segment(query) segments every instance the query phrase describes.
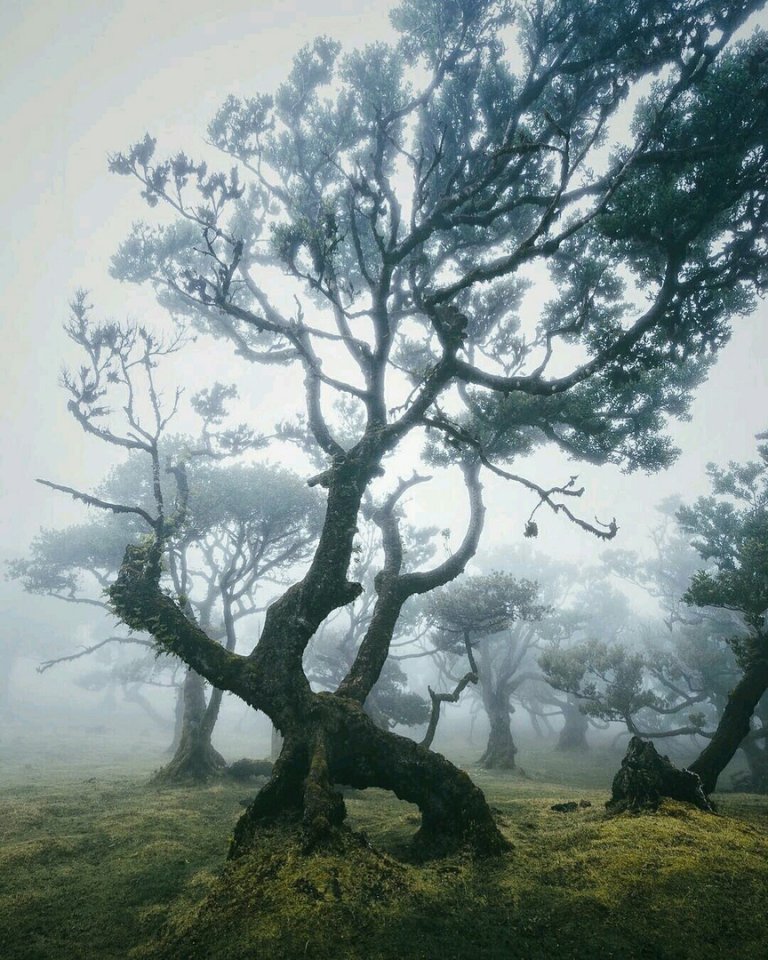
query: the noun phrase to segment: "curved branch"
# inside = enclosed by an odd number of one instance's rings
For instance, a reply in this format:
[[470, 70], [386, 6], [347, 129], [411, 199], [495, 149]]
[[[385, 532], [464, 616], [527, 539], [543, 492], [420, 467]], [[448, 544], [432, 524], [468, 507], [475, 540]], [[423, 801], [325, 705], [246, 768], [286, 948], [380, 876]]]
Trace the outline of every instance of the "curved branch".
[[74, 661], [90, 654], [110, 643], [114, 642], [138, 645], [150, 648], [155, 647], [150, 641], [132, 637], [127, 637], [113, 636], [83, 649], [77, 653], [48, 660], [41, 662], [36, 669], [38, 673], [42, 673], [54, 666], [61, 663]]
[[88, 506], [94, 506], [105, 509], [117, 514], [134, 514], [140, 516], [153, 530], [157, 529], [159, 521], [152, 518], [150, 514], [138, 507], [132, 507], [107, 501], [66, 486], [42, 479], [37, 478], [36, 482], [58, 491], [63, 492], [84, 503]]
[[163, 552], [163, 541], [156, 538], [149, 544], [127, 546], [118, 577], [108, 592], [114, 611], [131, 629], [149, 633], [159, 648], [165, 652], [175, 654], [214, 686], [232, 691], [258, 709], [260, 688], [252, 676], [246, 676], [243, 668], [246, 658], [229, 651], [210, 637], [191, 619], [174, 599], [160, 589], [161, 560]]
[[477, 684], [479, 677], [478, 671], [469, 637], [469, 631], [465, 629], [463, 639], [471, 670], [465, 674], [458, 682], [452, 693], [435, 693], [430, 686], [428, 690], [432, 704], [432, 710], [427, 730], [420, 745], [428, 749], [432, 744], [436, 731], [440, 715], [441, 703], [446, 702], [458, 702], [460, 695], [469, 683]]
[[462, 466], [470, 502], [470, 517], [464, 540], [455, 553], [442, 564], [428, 571], [400, 574], [402, 559], [402, 543], [394, 507], [402, 493], [411, 486], [426, 479], [416, 475], [408, 481], [402, 481], [380, 509], [373, 514], [373, 519], [381, 527], [385, 556], [385, 565], [375, 579], [377, 598], [372, 618], [352, 666], [336, 691], [337, 696], [352, 698], [363, 704], [378, 678], [389, 653], [394, 630], [404, 603], [409, 597], [429, 591], [450, 581], [460, 574], [476, 551], [483, 525], [485, 509], [482, 500], [482, 487], [479, 481], [479, 465], [475, 463]]

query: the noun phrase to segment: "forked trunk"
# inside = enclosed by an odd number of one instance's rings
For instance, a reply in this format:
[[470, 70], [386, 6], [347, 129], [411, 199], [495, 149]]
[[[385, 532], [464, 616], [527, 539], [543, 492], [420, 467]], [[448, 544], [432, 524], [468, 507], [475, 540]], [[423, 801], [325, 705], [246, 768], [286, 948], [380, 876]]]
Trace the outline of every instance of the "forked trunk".
[[[174, 755], [167, 765], [158, 771], [153, 779], [157, 782], [179, 782], [188, 781], [203, 782], [220, 773], [226, 765], [224, 758], [213, 747], [211, 739], [221, 695], [214, 697], [217, 691], [213, 691], [211, 704], [205, 704], [205, 680], [191, 668], [186, 675], [183, 686], [183, 712], [180, 737]], [[216, 709], [211, 712], [211, 705]]]
[[415, 841], [425, 855], [465, 845], [477, 854], [497, 854], [509, 846], [498, 829], [485, 798], [466, 773], [417, 743], [378, 728], [362, 708], [379, 675], [389, 650], [394, 626], [406, 598], [432, 590], [459, 575], [475, 551], [484, 513], [476, 463], [463, 467], [470, 501], [470, 526], [459, 550], [431, 571], [400, 574], [402, 551], [393, 510], [403, 484], [378, 513], [387, 560], [376, 582], [377, 599], [372, 620], [351, 670], [335, 693], [313, 693], [303, 669], [303, 653], [319, 625], [335, 610], [357, 599], [363, 587], [347, 579], [360, 503], [368, 483], [380, 470], [372, 454], [357, 462], [366, 452], [362, 444], [331, 472], [325, 525], [313, 560], [305, 576], [268, 607], [257, 647], [247, 656], [238, 655], [211, 639], [160, 586], [163, 551], [162, 540], [128, 546], [118, 578], [108, 592], [115, 610], [129, 627], [150, 631], [162, 649], [180, 656], [215, 687], [228, 690], [267, 714], [286, 739], [269, 783], [261, 790], [236, 827], [230, 855], [244, 854], [262, 825], [280, 819], [301, 827], [308, 848], [335, 838], [346, 814], [343, 799], [333, 786], [380, 787], [419, 807], [423, 819]]
[[727, 703], [712, 739], [699, 756], [688, 768], [699, 775], [706, 793], [710, 795], [716, 788], [718, 778], [749, 733], [752, 716], [761, 698], [768, 688], [768, 661], [757, 659], [748, 665], [742, 678], [729, 695]]
[[234, 858], [247, 852], [259, 828], [267, 823], [286, 819], [301, 825], [307, 848], [330, 841], [346, 816], [342, 795], [334, 789], [334, 784], [348, 785], [361, 789], [371, 786], [381, 787], [418, 806], [423, 819], [415, 841], [418, 850], [427, 857], [466, 844], [479, 854], [500, 853], [509, 846], [499, 831], [483, 795], [466, 773], [442, 757], [406, 738], [379, 729], [356, 702], [329, 694], [316, 694], [307, 724], [286, 733], [284, 746], [269, 783], [260, 792], [235, 828], [230, 854]]

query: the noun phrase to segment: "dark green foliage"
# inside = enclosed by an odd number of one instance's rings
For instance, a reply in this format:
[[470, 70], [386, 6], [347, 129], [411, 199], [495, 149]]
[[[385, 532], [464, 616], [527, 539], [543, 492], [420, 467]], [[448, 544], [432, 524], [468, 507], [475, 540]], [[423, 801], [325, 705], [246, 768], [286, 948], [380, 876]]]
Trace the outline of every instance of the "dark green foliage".
[[546, 606], [538, 602], [539, 588], [537, 583], [523, 579], [518, 579], [507, 573], [497, 571], [487, 575], [466, 577], [430, 595], [428, 603], [430, 614], [438, 630], [436, 636], [441, 646], [446, 649], [452, 647], [459, 651], [463, 648], [464, 631], [468, 632], [471, 642], [503, 631], [519, 620], [538, 621], [546, 612]]
[[768, 607], [768, 446], [758, 447], [761, 460], [741, 465], [731, 463], [726, 471], [709, 465], [714, 496], [701, 498], [691, 507], [681, 507], [678, 517], [682, 530], [695, 537], [693, 544], [710, 567], [694, 574], [684, 599], [687, 603], [705, 605], [731, 611], [737, 621], [733, 635], [728, 639], [743, 674], [730, 692], [714, 737], [691, 767], [701, 776], [707, 791], [713, 790], [718, 777], [739, 746], [743, 746], [750, 767], [752, 780], [757, 788], [762, 789], [766, 759], [763, 699], [768, 688], [768, 635], [765, 618]]
[[[653, 470], [668, 465], [676, 452], [662, 431], [667, 416], [685, 417], [692, 391], [701, 381], [735, 314], [747, 311], [764, 281], [764, 183], [768, 174], [765, 35], [761, 34], [720, 56], [718, 32], [731, 33], [759, 2], [590, 3], [560, 0], [524, 10], [505, 2], [406, 2], [391, 14], [401, 41], [343, 55], [336, 43], [322, 37], [298, 53], [288, 78], [274, 97], [228, 98], [208, 129], [212, 142], [255, 174], [250, 195], [222, 179], [211, 206], [212, 177], [183, 156], [156, 162], [152, 137], [113, 158], [113, 170], [140, 176], [146, 198], [163, 199], [171, 180], [206, 197], [202, 211], [191, 201], [181, 225], [153, 230], [141, 225], [115, 258], [115, 274], [129, 280], [150, 279], [180, 310], [202, 322], [194, 301], [260, 312], [243, 283], [234, 285], [221, 273], [238, 243], [237, 263], [256, 267], [276, 259], [320, 298], [354, 314], [378, 279], [401, 269], [414, 289], [394, 342], [395, 354], [419, 384], [440, 355], [428, 321], [434, 303], [459, 308], [472, 348], [498, 364], [498, 378], [520, 373], [535, 351], [562, 343], [582, 344], [588, 357], [612, 356], [567, 391], [501, 389], [490, 394], [478, 384], [465, 395], [470, 410], [459, 420], [491, 456], [510, 458], [552, 441], [574, 456]], [[609, 161], [590, 170], [587, 161], [635, 80], [672, 63], [676, 68], [637, 106], [632, 145], [615, 149]], [[533, 337], [522, 332], [519, 308], [526, 281], [519, 268], [533, 259], [545, 264], [556, 290]], [[268, 310], [265, 318], [237, 329], [242, 353], [263, 345], [269, 363], [296, 357]], [[406, 157], [416, 182], [411, 197], [400, 198], [390, 178]], [[436, 70], [429, 92], [420, 94], [408, 71], [415, 59]], [[206, 263], [193, 229], [214, 222], [218, 231]], [[656, 299], [630, 337], [637, 290]], [[442, 288], [433, 278], [454, 270], [461, 279]], [[208, 326], [215, 334], [231, 336], [233, 327], [223, 321]], [[405, 201], [414, 206], [410, 230], [400, 210]], [[255, 244], [270, 233], [273, 258]]]
[[710, 464], [707, 470], [712, 482], [713, 496], [699, 498], [693, 506], [680, 508], [678, 518], [682, 529], [694, 538], [693, 544], [710, 567], [695, 574], [684, 599], [689, 603], [723, 608], [741, 613], [756, 637], [765, 634], [765, 616], [768, 609], [768, 445], [761, 445], [758, 449], [760, 460], [741, 464], [731, 463], [726, 470]]
[[584, 712], [601, 719], [625, 722], [645, 708], [660, 704], [660, 700], [644, 683], [645, 656], [620, 644], [610, 644], [592, 638], [567, 649], [546, 651], [539, 657], [539, 663], [549, 683], [556, 688], [570, 692], [580, 698]]
[[135, 537], [142, 526], [133, 518], [120, 518], [97, 516], [89, 521], [58, 530], [44, 529], [31, 541], [29, 558], [13, 560], [8, 563], [8, 578], [21, 580], [25, 589], [32, 593], [59, 595], [71, 600], [84, 594], [83, 583], [86, 574], [94, 575], [97, 585], [106, 586], [109, 577], [119, 569], [126, 543]]

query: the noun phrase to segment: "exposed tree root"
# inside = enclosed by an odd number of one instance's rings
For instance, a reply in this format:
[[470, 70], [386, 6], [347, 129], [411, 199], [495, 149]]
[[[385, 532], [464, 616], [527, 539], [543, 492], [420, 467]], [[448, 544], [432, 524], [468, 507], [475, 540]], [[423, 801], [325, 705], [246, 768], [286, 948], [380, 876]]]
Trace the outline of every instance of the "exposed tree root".
[[375, 786], [390, 790], [402, 799], [417, 804], [423, 820], [414, 840], [415, 849], [421, 857], [437, 856], [464, 846], [479, 855], [496, 855], [510, 848], [498, 828], [485, 798], [466, 773], [442, 757], [409, 740], [378, 729], [357, 703], [329, 695], [317, 696], [316, 727], [308, 737], [287, 733], [283, 751], [266, 786], [261, 790], [235, 828], [230, 854], [234, 859], [248, 852], [261, 828], [276, 821], [291, 823], [302, 833], [305, 848], [312, 849], [320, 845], [334, 845], [346, 814], [343, 798], [334, 785], [343, 783], [359, 789]]

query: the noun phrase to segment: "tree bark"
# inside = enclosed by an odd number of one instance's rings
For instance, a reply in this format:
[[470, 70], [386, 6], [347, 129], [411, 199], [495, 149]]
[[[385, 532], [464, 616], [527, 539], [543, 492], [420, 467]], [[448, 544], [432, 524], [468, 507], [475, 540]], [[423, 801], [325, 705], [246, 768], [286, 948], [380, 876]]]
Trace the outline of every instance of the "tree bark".
[[666, 757], [658, 754], [652, 742], [633, 736], [612, 785], [612, 798], [605, 804], [609, 813], [620, 813], [625, 811], [639, 813], [656, 811], [664, 797], [694, 804], [698, 808], [711, 813], [714, 809], [706, 796], [699, 776], [689, 770], [678, 770]]
[[204, 782], [222, 772], [226, 765], [224, 758], [213, 747], [211, 740], [213, 725], [209, 717], [209, 710], [205, 698], [205, 680], [192, 669], [188, 669], [183, 686], [183, 713], [181, 735], [174, 755], [167, 765], [159, 770], [153, 778], [155, 782], [181, 782], [185, 781]]
[[308, 849], [333, 839], [334, 832], [342, 823], [346, 813], [342, 796], [333, 788], [333, 784], [346, 784], [361, 789], [375, 785], [419, 806], [423, 821], [414, 841], [418, 850], [428, 857], [464, 844], [480, 854], [498, 854], [509, 847], [501, 835], [483, 795], [467, 774], [441, 756], [408, 739], [378, 728], [356, 701], [326, 693], [314, 694], [309, 722], [294, 731], [286, 731], [283, 751], [274, 768], [273, 775], [236, 826], [229, 856], [237, 857], [247, 852], [257, 831], [267, 823], [285, 819], [300, 824]]
[[309, 847], [333, 839], [344, 818], [344, 803], [333, 784], [385, 788], [419, 807], [423, 820], [415, 842], [426, 854], [465, 845], [478, 854], [498, 853], [508, 847], [482, 794], [465, 772], [410, 740], [379, 729], [364, 712], [363, 703], [376, 681], [391, 641], [392, 605], [399, 611], [407, 597], [428, 591], [458, 576], [476, 549], [484, 511], [477, 465], [464, 469], [471, 501], [469, 530], [457, 552], [431, 571], [401, 574], [392, 499], [385, 519], [387, 563], [377, 582], [377, 609], [355, 665], [335, 694], [312, 692], [301, 661], [310, 638], [330, 613], [359, 597], [362, 587], [347, 578], [361, 500], [368, 483], [379, 471], [377, 459], [365, 451], [363, 442], [342, 457], [329, 475], [326, 519], [315, 556], [305, 576], [268, 607], [260, 640], [248, 657], [225, 649], [185, 615], [183, 608], [160, 588], [163, 541], [128, 546], [118, 579], [108, 592], [115, 611], [130, 627], [149, 631], [163, 650], [175, 653], [214, 686], [233, 692], [255, 708], [263, 710], [284, 735], [285, 743], [272, 777], [243, 816], [234, 833], [232, 856], [245, 852], [261, 823], [278, 819], [300, 825]]
[[755, 659], [748, 664], [741, 679], [730, 694], [714, 735], [697, 759], [688, 768], [698, 774], [701, 779], [705, 791], [708, 795], [715, 790], [719, 776], [733, 757], [750, 731], [751, 718], [761, 698], [768, 688], [768, 661], [761, 659]]

